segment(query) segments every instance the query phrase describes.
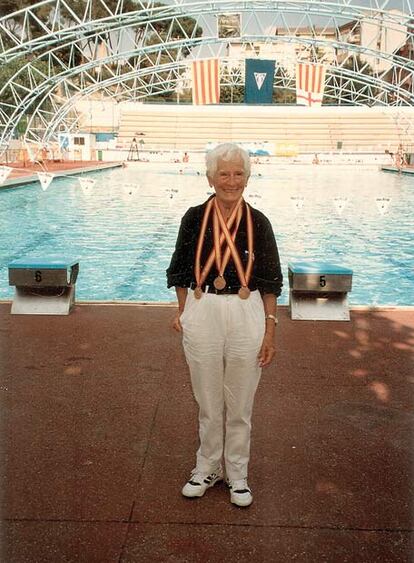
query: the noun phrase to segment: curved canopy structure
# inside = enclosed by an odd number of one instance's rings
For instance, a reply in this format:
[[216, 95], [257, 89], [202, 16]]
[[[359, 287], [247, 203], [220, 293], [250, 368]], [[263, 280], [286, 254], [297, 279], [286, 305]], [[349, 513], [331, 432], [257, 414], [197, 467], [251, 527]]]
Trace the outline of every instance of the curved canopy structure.
[[[187, 87], [189, 62], [197, 58], [219, 57], [222, 62], [221, 84], [233, 87], [244, 84], [244, 67], [240, 63], [247, 54], [252, 57], [268, 52], [276, 53], [275, 86], [295, 91], [294, 62], [304, 60], [323, 63], [327, 70], [325, 100], [334, 104], [414, 106], [414, 14], [411, 0], [213, 0], [170, 0], [164, 4], [150, 0], [44, 0], [25, 9], [3, 16], [0, 20], [0, 68], [4, 68], [0, 85], [0, 152], [7, 147], [16, 130], [25, 130], [25, 141], [46, 144], [59, 132], [74, 129], [79, 118], [75, 106], [77, 100], [87, 97], [109, 97], [117, 101], [148, 99]], [[240, 24], [231, 26], [232, 20]]]

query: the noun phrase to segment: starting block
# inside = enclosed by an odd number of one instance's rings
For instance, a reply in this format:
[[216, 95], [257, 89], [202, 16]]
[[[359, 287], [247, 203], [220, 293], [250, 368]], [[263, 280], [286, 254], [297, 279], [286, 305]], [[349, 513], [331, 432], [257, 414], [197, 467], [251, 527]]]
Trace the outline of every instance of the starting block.
[[295, 262], [288, 264], [288, 272], [290, 292], [289, 297], [289, 306], [292, 320], [333, 320], [350, 321], [350, 316], [347, 294], [352, 288], [352, 280], [353, 270], [330, 263], [320, 262]]
[[79, 270], [79, 260], [59, 255], [48, 255], [50, 256], [28, 257], [15, 260], [8, 265], [9, 277], [9, 285], [15, 286], [15, 294], [11, 310], [12, 314], [66, 315], [68, 315], [75, 301], [75, 286]]

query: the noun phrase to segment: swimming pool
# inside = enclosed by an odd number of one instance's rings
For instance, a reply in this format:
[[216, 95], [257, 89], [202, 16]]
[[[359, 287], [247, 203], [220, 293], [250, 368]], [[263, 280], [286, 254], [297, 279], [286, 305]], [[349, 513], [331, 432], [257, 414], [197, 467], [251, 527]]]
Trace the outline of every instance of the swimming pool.
[[[166, 288], [165, 272], [173, 250], [181, 216], [189, 206], [201, 203], [211, 192], [204, 177], [202, 164], [185, 167], [179, 164], [134, 163], [124, 169], [119, 168], [87, 175], [97, 180], [93, 189], [83, 190], [75, 177], [55, 179], [45, 192], [37, 183], [18, 188], [0, 190], [0, 299], [11, 299], [14, 289], [8, 286], [7, 264], [14, 259], [27, 255], [63, 253], [80, 259], [80, 272], [77, 284], [77, 300], [175, 301], [175, 292]], [[247, 201], [267, 214], [272, 223], [278, 243], [285, 277], [285, 284], [280, 303], [288, 303], [287, 263], [296, 260], [331, 261], [354, 269], [353, 289], [349, 296], [350, 304], [373, 305], [412, 305], [414, 301], [413, 267], [412, 212], [414, 201], [414, 178], [388, 174], [375, 169], [349, 166], [313, 166], [287, 165], [257, 165], [245, 194]]]

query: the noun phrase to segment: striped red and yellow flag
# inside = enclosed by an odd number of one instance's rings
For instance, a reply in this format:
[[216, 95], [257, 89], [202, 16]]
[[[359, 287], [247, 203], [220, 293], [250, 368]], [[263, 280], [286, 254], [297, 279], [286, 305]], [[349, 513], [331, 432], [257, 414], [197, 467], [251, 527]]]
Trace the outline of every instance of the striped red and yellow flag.
[[318, 64], [298, 63], [296, 66], [296, 85], [297, 105], [312, 106], [321, 106], [322, 102], [325, 84], [325, 78], [326, 70], [324, 66]]
[[219, 59], [208, 59], [206, 60], [197, 60], [192, 62], [192, 100], [194, 105], [218, 104], [220, 99], [219, 76]]

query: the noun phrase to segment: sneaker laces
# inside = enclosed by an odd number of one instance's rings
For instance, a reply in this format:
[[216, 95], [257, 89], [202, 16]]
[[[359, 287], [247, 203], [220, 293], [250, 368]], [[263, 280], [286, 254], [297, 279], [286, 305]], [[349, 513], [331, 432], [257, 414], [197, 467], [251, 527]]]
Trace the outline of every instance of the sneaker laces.
[[192, 485], [201, 485], [205, 478], [201, 473], [191, 473], [190, 477], [188, 482]]
[[247, 482], [247, 478], [244, 478], [244, 479], [229, 481], [229, 483], [231, 490], [235, 493], [241, 493], [239, 494], [246, 493], [251, 493], [250, 489], [248, 486]]
[[220, 475], [220, 471], [219, 470], [215, 470], [209, 474], [205, 474], [197, 472], [192, 472], [190, 476], [190, 478], [188, 482], [192, 485], [201, 485], [203, 482], [208, 484], [213, 480]]

